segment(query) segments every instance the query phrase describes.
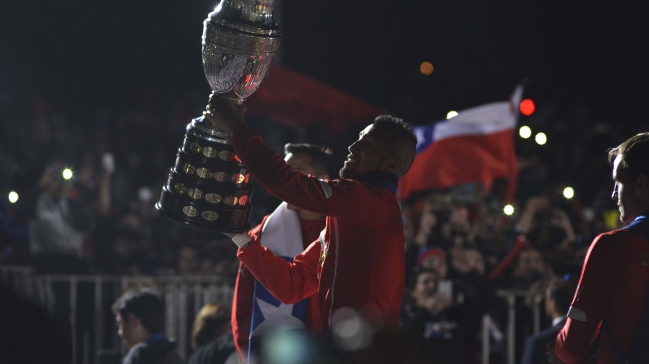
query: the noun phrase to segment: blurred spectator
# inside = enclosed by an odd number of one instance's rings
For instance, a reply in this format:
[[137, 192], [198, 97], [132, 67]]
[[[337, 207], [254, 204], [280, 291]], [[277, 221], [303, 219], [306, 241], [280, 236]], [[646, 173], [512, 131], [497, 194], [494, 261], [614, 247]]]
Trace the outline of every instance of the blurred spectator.
[[444, 290], [440, 289], [438, 273], [436, 271], [423, 268], [416, 273], [408, 286], [404, 307], [402, 313], [402, 326], [404, 331], [412, 337], [425, 360], [429, 363], [467, 363], [469, 349], [467, 336], [472, 322], [471, 318], [470, 307], [464, 303], [455, 302], [453, 295], [448, 289]]
[[236, 248], [238, 247], [232, 245], [231, 241], [227, 240], [223, 234], [220, 238], [215, 238], [202, 245], [203, 251], [200, 255], [204, 257], [201, 263], [201, 275], [206, 276], [211, 276], [218, 275], [224, 277], [233, 278], [237, 275], [239, 267], [239, 263], [238, 259], [232, 259], [234, 253], [236, 257]]
[[64, 167], [62, 163], [51, 164], [44, 172], [39, 182], [40, 190], [34, 203], [29, 206], [32, 211], [29, 223], [29, 237], [31, 254], [38, 273], [78, 274], [85, 272], [86, 268], [81, 259], [83, 243], [83, 236], [82, 231], [89, 229], [92, 222], [90, 213], [80, 202], [72, 197], [71, 183], [63, 177]]
[[485, 273], [485, 264], [482, 254], [476, 249], [471, 249], [456, 247], [451, 249], [451, 268], [449, 274], [449, 278], [453, 283], [453, 288], [459, 298], [471, 306], [471, 318], [474, 322], [475, 335], [479, 334], [476, 328], [478, 328], [481, 316], [489, 310], [495, 303], [495, 292], [491, 283], [486, 280]]
[[524, 210], [519, 221], [519, 226], [522, 233], [527, 235], [534, 245], [543, 252], [555, 252], [573, 250], [576, 237], [572, 224], [565, 210], [558, 207], [548, 198], [542, 196], [530, 198], [527, 202]]
[[451, 248], [452, 266], [457, 272], [466, 273], [474, 272], [482, 276], [485, 274], [485, 263], [482, 254], [476, 249], [466, 249], [458, 247]]
[[448, 266], [446, 254], [443, 250], [436, 248], [425, 248], [419, 251], [415, 265], [416, 268], [424, 269], [428, 269], [434, 271], [437, 275], [438, 280], [445, 280], [448, 272]]
[[[539, 250], [533, 248], [523, 237], [519, 237], [517, 243], [521, 244], [517, 248], [513, 249], [514, 254], [511, 254], [504, 260], [515, 259], [513, 266], [507, 275], [496, 281], [495, 285], [502, 289], [521, 292], [522, 291], [526, 293], [525, 300], [515, 300], [515, 328], [516, 332], [515, 341], [515, 347], [524, 347], [525, 338], [531, 335], [533, 331], [532, 323], [534, 306], [540, 302], [553, 274], [552, 269], [545, 264], [543, 256]], [[500, 314], [504, 321], [505, 314], [503, 311], [506, 309], [502, 306]], [[516, 361], [520, 361], [521, 355], [520, 349], [517, 353]]]
[[231, 311], [229, 307], [225, 305], [207, 304], [199, 312], [192, 326], [192, 346], [195, 350], [188, 360], [188, 364], [223, 364], [227, 362], [228, 358], [232, 357], [230, 363], [237, 363], [233, 336], [230, 323], [231, 317]]
[[199, 273], [201, 267], [199, 257], [200, 252], [198, 248], [194, 246], [188, 245], [184, 245], [179, 248], [178, 256], [177, 273], [180, 275], [195, 275]]
[[143, 267], [145, 260], [143, 256], [145, 253], [142, 248], [141, 243], [143, 236], [137, 231], [126, 227], [120, 226], [115, 233], [115, 239], [111, 241], [108, 253], [104, 260], [105, 262], [104, 271], [109, 274], [126, 275], [141, 275], [145, 273]]
[[546, 330], [528, 338], [525, 344], [523, 352], [522, 364], [533, 364], [548, 363], [547, 350], [548, 344], [554, 343], [558, 334], [565, 324], [567, 319], [567, 313], [576, 289], [576, 281], [568, 276], [564, 279], [554, 279], [552, 283], [545, 291], [545, 311], [547, 315], [551, 320], [552, 326]]
[[5, 264], [25, 264], [29, 262], [28, 239], [28, 227], [18, 219], [16, 215], [16, 209], [14, 204], [0, 196], [0, 265]]
[[118, 334], [123, 340], [129, 351], [123, 360], [123, 364], [179, 364], [184, 363], [174, 351], [175, 343], [168, 340], [163, 336], [164, 324], [164, 306], [162, 300], [150, 290], [128, 291], [114, 303], [113, 308], [118, 326]]
[[520, 252], [511, 272], [510, 277], [500, 282], [499, 286], [503, 288], [510, 289], [526, 290], [531, 287], [533, 283], [544, 278], [548, 272], [548, 267], [545, 265], [543, 257], [540, 251], [536, 249], [530, 248]]

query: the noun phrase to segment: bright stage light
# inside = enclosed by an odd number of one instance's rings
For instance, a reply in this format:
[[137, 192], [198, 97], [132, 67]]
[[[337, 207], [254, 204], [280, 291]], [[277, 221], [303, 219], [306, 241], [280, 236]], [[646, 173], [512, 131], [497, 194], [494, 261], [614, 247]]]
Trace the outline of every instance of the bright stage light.
[[11, 191], [8, 196], [9, 202], [12, 203], [12, 204], [17, 202], [19, 198], [19, 196], [15, 191]]
[[520, 112], [524, 115], [528, 116], [532, 114], [535, 110], [535, 106], [534, 102], [530, 99], [524, 99], [526, 100], [522, 100], [519, 106]]
[[62, 175], [65, 180], [69, 180], [73, 177], [73, 173], [71, 169], [67, 168], [63, 170]]
[[513, 206], [510, 204], [504, 206], [503, 211], [505, 215], [509, 216], [513, 215], [515, 210]]
[[450, 119], [459, 115], [460, 114], [456, 111], [449, 111], [447, 114], [447, 119]]
[[535, 139], [536, 143], [539, 145], [545, 145], [547, 142], [547, 138], [546, 134], [545, 134], [541, 132], [541, 133], [536, 134]]
[[563, 191], [563, 196], [567, 199], [572, 199], [574, 196], [574, 189], [571, 187], [566, 187]]
[[425, 75], [431, 75], [434, 70], [432, 63], [428, 62], [423, 62], [420, 66], [420, 72]]
[[526, 139], [527, 139], [532, 135], [532, 131], [530, 127], [528, 126], [522, 126], [519, 130], [519, 134], [521, 138]]

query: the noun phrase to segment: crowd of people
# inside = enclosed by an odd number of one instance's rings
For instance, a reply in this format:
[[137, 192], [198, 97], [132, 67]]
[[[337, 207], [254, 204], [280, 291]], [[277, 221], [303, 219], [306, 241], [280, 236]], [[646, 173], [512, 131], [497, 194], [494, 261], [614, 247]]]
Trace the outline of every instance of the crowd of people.
[[[566, 113], [584, 133], [570, 133], [564, 120], [546, 124], [553, 148], [547, 149], [524, 140], [516, 140], [520, 170], [515, 201], [504, 201], [500, 180], [487, 192], [479, 183], [457, 186], [446, 190], [424, 192], [400, 204], [405, 242], [404, 291], [400, 316], [402, 330], [411, 337], [421, 357], [443, 363], [476, 362], [479, 350], [479, 329], [484, 313], [492, 317], [492, 336], [494, 352], [502, 351], [502, 334], [506, 320], [505, 305], [496, 292], [501, 289], [527, 292], [525, 299], [517, 303], [517, 348], [522, 360], [533, 362], [524, 342], [532, 333], [531, 318], [533, 306], [545, 299], [546, 313], [542, 327], [547, 328], [560, 324], [567, 312], [565, 291], [574, 291], [591, 240], [600, 233], [620, 227], [616, 204], [610, 200], [610, 166], [606, 161], [606, 148], [618, 145], [624, 130], [613, 131], [607, 124], [590, 120], [581, 113]], [[177, 149], [181, 145], [186, 123], [202, 111], [205, 103], [186, 96], [174, 104], [167, 117], [154, 113], [155, 98], [147, 97], [132, 112], [98, 113], [81, 122], [58, 115], [44, 99], [20, 100], [2, 96], [0, 103], [0, 180], [0, 265], [33, 265], [39, 274], [188, 275], [236, 277], [240, 269], [237, 250], [228, 237], [169, 222], [153, 209]], [[273, 141], [275, 150], [286, 142], [325, 142], [334, 150], [345, 150], [346, 141], [309, 135], [308, 130], [291, 134], [302, 140], [289, 140], [276, 130], [265, 128], [264, 140]], [[280, 203], [257, 187], [252, 227], [256, 225]], [[563, 188], [571, 185], [577, 192], [575, 199], [563, 197]], [[515, 211], [509, 216], [502, 211], [506, 203], [511, 203]], [[211, 317], [230, 310], [212, 306]], [[15, 204], [8, 199], [9, 191], [17, 192]], [[70, 179], [63, 178], [65, 169], [73, 171]], [[329, 171], [339, 169], [332, 160]]]
[[[0, 187], [2, 194], [0, 205], [2, 251], [0, 257], [0, 264], [34, 265], [39, 273], [92, 273], [122, 275], [182, 274], [225, 275], [234, 276], [237, 266], [221, 234], [212, 234], [171, 223], [156, 212], [154, 207], [173, 161], [176, 149], [181, 145], [185, 126], [199, 111], [193, 112], [191, 97], [181, 98], [170, 112], [174, 116], [164, 119], [150, 113], [146, 98], [133, 112], [122, 112], [115, 115], [99, 114], [82, 123], [56, 114], [46, 100], [34, 99], [27, 105], [19, 100], [6, 100], [0, 107], [0, 163], [5, 171]], [[7, 195], [16, 191], [17, 201], [11, 204]], [[71, 170], [71, 179], [62, 178], [65, 169]]]

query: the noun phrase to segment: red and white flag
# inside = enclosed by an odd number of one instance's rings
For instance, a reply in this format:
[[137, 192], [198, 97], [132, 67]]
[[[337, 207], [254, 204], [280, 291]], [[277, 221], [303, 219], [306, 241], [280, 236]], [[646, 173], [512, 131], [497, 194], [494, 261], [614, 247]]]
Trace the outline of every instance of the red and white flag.
[[518, 107], [522, 96], [523, 88], [520, 84], [515, 90], [510, 100], [487, 104], [460, 111], [457, 116], [435, 123], [412, 127], [418, 138], [416, 158], [409, 172], [399, 180], [398, 198], [405, 201], [412, 193], [434, 189], [441, 189], [471, 182], [482, 182], [488, 191], [491, 187], [494, 179], [505, 177], [508, 181], [508, 199], [513, 198], [518, 173], [514, 143], [514, 130], [518, 114]]

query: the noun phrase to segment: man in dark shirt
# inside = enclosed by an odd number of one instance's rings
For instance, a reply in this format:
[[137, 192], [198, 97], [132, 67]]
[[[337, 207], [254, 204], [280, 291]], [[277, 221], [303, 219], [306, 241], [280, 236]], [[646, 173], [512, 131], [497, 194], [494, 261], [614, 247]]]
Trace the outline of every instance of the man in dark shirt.
[[528, 364], [547, 363], [548, 359], [546, 353], [548, 344], [553, 343], [566, 322], [567, 318], [566, 316], [575, 290], [575, 286], [576, 282], [571, 282], [570, 280], [556, 279], [546, 291], [545, 304], [546, 313], [552, 320], [552, 327], [528, 338], [525, 344], [523, 355], [522, 364]]
[[427, 363], [452, 364], [459, 364], [467, 362], [467, 353], [470, 349], [467, 345], [467, 335], [471, 332], [472, 316], [471, 307], [466, 303], [454, 303], [452, 297], [448, 297], [448, 292], [443, 292], [438, 289], [439, 278], [435, 270], [422, 269], [416, 272], [408, 288], [408, 299], [402, 311], [402, 325], [404, 332], [408, 334], [414, 342], [416, 348]]
[[175, 344], [166, 339], [163, 334], [164, 326], [164, 306], [162, 300], [153, 292], [145, 290], [127, 292], [116, 301], [113, 307], [118, 326], [118, 334], [123, 340], [129, 351], [123, 360], [123, 364], [180, 364], [184, 363], [174, 351]]

